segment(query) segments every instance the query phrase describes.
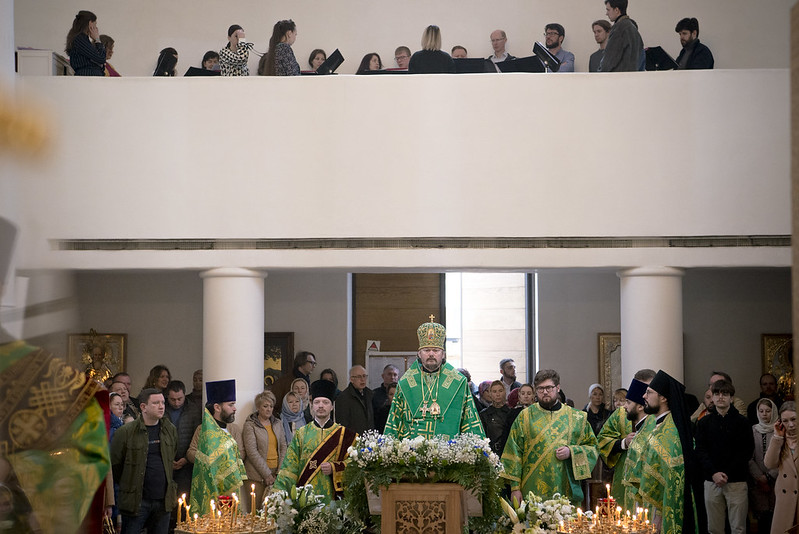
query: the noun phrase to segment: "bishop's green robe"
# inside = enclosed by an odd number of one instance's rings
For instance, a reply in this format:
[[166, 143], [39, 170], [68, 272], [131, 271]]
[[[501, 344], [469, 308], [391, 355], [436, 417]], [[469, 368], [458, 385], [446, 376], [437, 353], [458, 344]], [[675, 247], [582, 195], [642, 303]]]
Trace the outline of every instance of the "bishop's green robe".
[[639, 498], [648, 507], [654, 507], [662, 518], [662, 525], [660, 530], [661, 534], [680, 534], [683, 529], [685, 472], [680, 436], [670, 413], [656, 426], [649, 436], [642, 460], [640, 488], [638, 492]]
[[[325, 496], [324, 502], [329, 503], [343, 493], [343, 475], [348, 448], [355, 442], [357, 434], [337, 423], [331, 423], [322, 429], [315, 420], [296, 430], [282, 463], [273, 489], [288, 491], [294, 486], [312, 485], [316, 494]], [[321, 470], [321, 465], [328, 461], [333, 467], [333, 475], [325, 475]]]
[[[645, 507], [638, 494], [641, 478], [641, 471], [643, 467], [641, 460], [644, 453], [648, 445], [648, 439], [655, 426], [656, 420], [655, 416], [647, 416], [630, 445], [623, 465], [623, 473], [624, 497], [622, 506], [626, 510], [630, 510], [632, 514], [639, 507]], [[650, 519], [654, 510], [650, 510]]]
[[[583, 493], [579, 481], [590, 478], [592, 470], [598, 459], [597, 440], [587, 418], [586, 413], [561, 404], [559, 409], [551, 411], [542, 408], [536, 403], [522, 411], [513, 423], [501, 458], [504, 468], [502, 476], [510, 481], [512, 490], [520, 490], [524, 496], [530, 491], [544, 499], [549, 499], [556, 492], [569, 498], [572, 504], [579, 506], [583, 499]], [[570, 457], [563, 461], [556, 459], [555, 452], [560, 446], [568, 446], [571, 452]]]
[[632, 432], [632, 424], [627, 418], [627, 413], [625, 407], [620, 407], [613, 412], [603, 425], [597, 437], [599, 453], [606, 465], [614, 470], [611, 492], [611, 496], [619, 503], [623, 503], [624, 497], [623, 472], [624, 462], [627, 455], [627, 449], [614, 451], [614, 447], [618, 441], [623, 439]]
[[203, 418], [193, 470], [190, 497], [190, 513], [207, 514], [210, 510], [210, 501], [217, 498], [221, 495], [229, 495], [240, 487], [246, 478], [246, 473], [236, 441], [228, 432], [222, 429], [207, 409], [203, 409]]
[[400, 379], [390, 410], [384, 433], [402, 439], [420, 436], [428, 438], [438, 435], [450, 437], [463, 433], [471, 433], [485, 437], [483, 428], [465, 377], [447, 362], [436, 373], [424, 372], [416, 360]]

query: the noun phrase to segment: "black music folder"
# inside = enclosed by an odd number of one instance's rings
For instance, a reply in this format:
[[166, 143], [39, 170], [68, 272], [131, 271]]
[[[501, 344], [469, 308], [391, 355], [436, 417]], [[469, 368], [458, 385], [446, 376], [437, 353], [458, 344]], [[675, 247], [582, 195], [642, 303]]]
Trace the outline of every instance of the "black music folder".
[[501, 62], [495, 64], [498, 69], [503, 73], [512, 72], [519, 72], [538, 73], [545, 72], [545, 67], [541, 60], [536, 56], [527, 56], [529, 57], [518, 58]]
[[221, 72], [217, 70], [211, 70], [198, 68], [191, 66], [186, 72], [183, 76], [220, 76]]
[[654, 47], [649, 47], [645, 49], [646, 55], [646, 71], [670, 70], [677, 69], [679, 64], [660, 46], [656, 46]]
[[456, 73], [496, 73], [496, 69], [493, 62], [487, 59], [481, 58], [453, 58], [456, 70]]
[[338, 67], [342, 64], [344, 60], [343, 56], [337, 48], [323, 63], [316, 71], [317, 74], [328, 75], [334, 73]]

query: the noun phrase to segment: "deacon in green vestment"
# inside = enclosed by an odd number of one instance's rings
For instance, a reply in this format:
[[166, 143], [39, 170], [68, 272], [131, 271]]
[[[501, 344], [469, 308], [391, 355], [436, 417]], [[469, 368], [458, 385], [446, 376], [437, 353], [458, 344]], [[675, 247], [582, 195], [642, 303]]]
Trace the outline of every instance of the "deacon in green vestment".
[[644, 504], [638, 494], [641, 480], [641, 472], [643, 468], [642, 458], [648, 445], [648, 440], [650, 435], [656, 424], [656, 417], [645, 416], [642, 420], [638, 422], [636, 434], [629, 446], [623, 468], [624, 501], [622, 506], [626, 510], [634, 511], [639, 507], [650, 508], [650, 517], [654, 517], [654, 510]]
[[357, 434], [339, 424], [333, 422], [330, 417], [335, 396], [335, 383], [325, 380], [318, 380], [311, 385], [313, 421], [296, 430], [288, 448], [273, 488], [277, 490], [289, 491], [292, 486], [312, 485], [315, 494], [323, 495], [326, 504], [343, 495], [343, 473], [348, 449], [355, 441]]
[[[611, 496], [620, 504], [624, 503], [625, 494], [624, 477], [625, 461], [634, 438], [646, 415], [643, 410], [644, 401], [643, 396], [646, 390], [648, 382], [654, 377], [655, 372], [647, 368], [636, 373], [627, 391], [625, 405], [614, 411], [605, 423], [597, 436], [599, 452], [606, 465], [614, 470], [611, 491]], [[623, 509], [635, 512], [635, 507], [631, 504]]]
[[544, 499], [550, 499], [555, 492], [564, 495], [576, 506], [582, 505], [583, 497], [580, 481], [590, 478], [592, 470], [598, 458], [597, 441], [585, 413], [562, 404], [559, 398], [559, 374], [553, 370], [539, 370], [534, 380], [538, 402], [523, 410], [513, 423], [501, 458], [504, 468], [503, 477], [509, 480], [513, 497], [519, 500], [530, 491]]
[[422, 324], [417, 331], [419, 342], [418, 358], [400, 379], [390, 410], [384, 433], [401, 439], [422, 436], [428, 438], [438, 435], [450, 437], [463, 433], [471, 433], [485, 437], [481, 422], [468, 386], [468, 380], [446, 361], [445, 345], [446, 331], [442, 325], [434, 322], [431, 315], [431, 322]]
[[224, 495], [230, 495], [241, 487], [243, 480], [247, 478], [245, 470], [236, 441], [226, 429], [226, 425], [234, 421], [236, 409], [236, 392], [235, 379], [206, 382], [206, 392], [207, 402], [200, 431], [192, 476], [190, 499], [190, 514], [204, 515], [210, 512], [210, 501]]
[[697, 506], [699, 517], [695, 520], [693, 510], [692, 477], [693, 439], [690, 432], [690, 416], [683, 402], [684, 386], [666, 373], [660, 370], [650, 384], [645, 395], [645, 411], [655, 419], [655, 427], [649, 435], [640, 462], [640, 486], [638, 490], [638, 500], [656, 509], [655, 524], [660, 523], [660, 533], [665, 534], [679, 534], [684, 531], [695, 532], [696, 525], [703, 525], [702, 508]]

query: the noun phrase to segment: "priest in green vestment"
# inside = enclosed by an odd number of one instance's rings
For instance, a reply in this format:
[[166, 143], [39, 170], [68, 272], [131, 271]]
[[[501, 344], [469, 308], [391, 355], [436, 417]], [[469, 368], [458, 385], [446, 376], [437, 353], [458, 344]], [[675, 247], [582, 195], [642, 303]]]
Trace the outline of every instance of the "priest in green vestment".
[[236, 440], [227, 430], [226, 425], [234, 421], [236, 409], [236, 387], [235, 380], [227, 380], [206, 382], [206, 392], [207, 402], [198, 439], [197, 450], [194, 462], [190, 498], [190, 513], [201, 515], [210, 513], [210, 500], [230, 495], [241, 487], [246, 474]]
[[464, 433], [471, 433], [486, 437], [468, 385], [468, 380], [450, 364], [446, 362], [445, 342], [447, 334], [443, 325], [434, 322], [431, 315], [430, 322], [422, 324], [417, 331], [419, 346], [417, 359], [400, 379], [390, 410], [384, 433], [402, 439], [420, 436], [428, 438], [438, 435], [450, 437]]
[[[606, 465], [614, 470], [611, 491], [611, 496], [620, 504], [624, 502], [625, 487], [623, 483], [624, 477], [624, 466], [628, 451], [638, 429], [646, 415], [643, 411], [644, 395], [648, 383], [655, 375], [654, 371], [646, 369], [636, 373], [627, 391], [625, 405], [614, 411], [605, 423], [597, 436], [599, 452]], [[625, 507], [625, 510], [635, 511], [633, 507]]]
[[289, 491], [292, 486], [300, 487], [311, 484], [316, 494], [324, 496], [324, 501], [328, 503], [343, 495], [343, 473], [348, 449], [355, 441], [357, 434], [341, 425], [333, 422], [331, 418], [336, 390], [335, 384], [327, 380], [318, 380], [311, 384], [312, 410], [313, 420], [296, 431], [288, 447], [273, 488], [277, 490]]
[[661, 369], [650, 384], [645, 395], [645, 411], [655, 420], [655, 425], [648, 437], [640, 462], [640, 485], [637, 498], [647, 507], [656, 508], [655, 522], [660, 524], [660, 533], [665, 534], [679, 534], [683, 532], [694, 532], [697, 524], [693, 511], [693, 500], [691, 484], [691, 465], [686, 460], [690, 462], [693, 451], [693, 440], [690, 430], [690, 417], [683, 402], [684, 386]]
[[555, 492], [564, 495], [576, 506], [582, 506], [583, 496], [580, 481], [589, 478], [598, 458], [597, 440], [587, 418], [586, 413], [562, 404], [559, 397], [559, 374], [553, 370], [541, 370], [535, 375], [534, 382], [538, 402], [523, 410], [513, 423], [501, 458], [504, 468], [502, 476], [510, 481], [511, 496], [519, 500], [530, 491], [544, 499], [550, 499]]

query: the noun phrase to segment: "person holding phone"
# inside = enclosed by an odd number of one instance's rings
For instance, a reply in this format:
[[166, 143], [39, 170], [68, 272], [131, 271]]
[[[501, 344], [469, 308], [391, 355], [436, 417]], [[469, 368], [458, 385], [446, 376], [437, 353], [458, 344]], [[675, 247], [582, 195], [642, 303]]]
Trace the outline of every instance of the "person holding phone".
[[65, 51], [69, 55], [70, 65], [73, 69], [76, 76], [105, 76], [106, 50], [100, 39], [100, 34], [97, 25], [97, 16], [90, 11], [80, 10], [76, 16], [66, 39]]
[[249, 76], [249, 72], [248, 63], [250, 50], [253, 48], [253, 44], [246, 41], [245, 33], [240, 25], [234, 24], [229, 27], [228, 32], [228, 44], [219, 53], [219, 63], [222, 76]]
[[797, 422], [796, 405], [794, 401], [787, 401], [781, 405], [779, 419], [774, 426], [774, 434], [764, 458], [764, 466], [769, 469], [778, 469], [778, 475], [775, 486], [775, 493], [776, 497], [771, 530], [771, 534], [782, 534], [797, 523], [797, 491], [799, 491], [799, 458], [797, 454]]

